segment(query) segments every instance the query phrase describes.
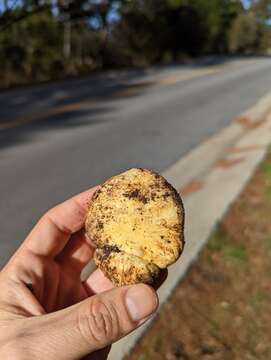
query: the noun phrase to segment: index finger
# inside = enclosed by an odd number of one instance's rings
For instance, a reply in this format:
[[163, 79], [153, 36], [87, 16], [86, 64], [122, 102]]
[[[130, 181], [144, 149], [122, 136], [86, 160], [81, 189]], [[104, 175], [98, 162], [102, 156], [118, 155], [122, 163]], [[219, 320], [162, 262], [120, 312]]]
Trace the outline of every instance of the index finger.
[[94, 187], [73, 197], [70, 199], [56, 206], [43, 215], [26, 239], [22, 245], [26, 247], [36, 255], [49, 256], [55, 257], [60, 251], [62, 251], [72, 234], [80, 230], [84, 225], [88, 207], [88, 202], [92, 197], [97, 188], [98, 187]]

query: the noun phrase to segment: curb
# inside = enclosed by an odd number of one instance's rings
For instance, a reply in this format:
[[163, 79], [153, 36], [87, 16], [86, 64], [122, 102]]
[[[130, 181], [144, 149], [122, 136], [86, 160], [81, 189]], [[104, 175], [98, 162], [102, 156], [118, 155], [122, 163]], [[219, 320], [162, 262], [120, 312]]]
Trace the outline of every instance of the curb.
[[[265, 155], [271, 140], [271, 93], [263, 98], [252, 108], [245, 113], [246, 119], [255, 126], [245, 128], [242, 123], [236, 121], [185, 156], [162, 174], [184, 195], [183, 199], [186, 212], [186, 225], [185, 229], [186, 245], [181, 260], [170, 267], [167, 280], [159, 290], [160, 308], [184, 276], [191, 265], [196, 259], [200, 251], [208, 239], [211, 232], [217, 223], [223, 216], [231, 204], [242, 190]], [[123, 359], [132, 349], [150, 325], [154, 318], [152, 318], [140, 328], [114, 344], [108, 358], [110, 360]], [[193, 183], [198, 182], [199, 186], [190, 187], [190, 193], [183, 190]]]

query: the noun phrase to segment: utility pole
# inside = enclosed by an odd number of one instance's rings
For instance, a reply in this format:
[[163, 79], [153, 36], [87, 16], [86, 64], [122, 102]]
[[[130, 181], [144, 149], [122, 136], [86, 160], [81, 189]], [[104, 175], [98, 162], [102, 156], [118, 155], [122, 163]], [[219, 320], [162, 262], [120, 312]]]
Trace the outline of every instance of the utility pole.
[[64, 14], [64, 24], [63, 43], [63, 53], [64, 57], [66, 60], [70, 58], [71, 54], [71, 22], [69, 10], [69, 6], [70, 0], [66, 0], [65, 3], [64, 7], [66, 10]]

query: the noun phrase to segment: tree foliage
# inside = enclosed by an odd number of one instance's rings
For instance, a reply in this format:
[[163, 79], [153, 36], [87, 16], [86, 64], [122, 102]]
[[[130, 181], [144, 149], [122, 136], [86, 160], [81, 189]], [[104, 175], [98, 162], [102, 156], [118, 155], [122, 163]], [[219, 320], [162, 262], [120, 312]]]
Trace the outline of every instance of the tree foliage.
[[229, 47], [230, 51], [235, 52], [252, 53], [257, 48], [258, 26], [256, 16], [251, 12], [248, 13], [240, 14], [233, 22], [229, 37]]
[[263, 51], [270, 46], [270, 35], [269, 20], [271, 15], [270, 0], [252, 0], [249, 11], [244, 9], [241, 0], [89, 0], [4, 0], [4, 6], [0, 7], [0, 81], [2, 85], [31, 81], [45, 80], [88, 72], [92, 70], [113, 67], [150, 65], [149, 64], [181, 60], [185, 58], [213, 54], [224, 54], [230, 52], [247, 52]]
[[267, 20], [271, 19], [271, 1], [269, 0], [254, 0], [253, 2], [252, 0], [252, 5], [251, 7], [256, 16], [260, 18], [260, 19]]

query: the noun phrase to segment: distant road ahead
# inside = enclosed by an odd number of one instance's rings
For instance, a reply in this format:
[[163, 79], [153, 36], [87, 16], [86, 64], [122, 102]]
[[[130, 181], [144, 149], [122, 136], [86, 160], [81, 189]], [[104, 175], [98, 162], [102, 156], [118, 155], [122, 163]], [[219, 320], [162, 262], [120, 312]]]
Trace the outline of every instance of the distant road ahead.
[[0, 267], [5, 262], [43, 212], [55, 204], [78, 192], [98, 183], [111, 175], [135, 166], [151, 168], [158, 171], [162, 171], [215, 132], [226, 126], [239, 114], [254, 103], [267, 92], [271, 90], [271, 59], [261, 59], [238, 60], [218, 65], [201, 67], [171, 67], [154, 69], [144, 72], [139, 71], [115, 73], [109, 73], [105, 75], [24, 89], [12, 90], [0, 93], [0, 225], [1, 229], [0, 250]]

